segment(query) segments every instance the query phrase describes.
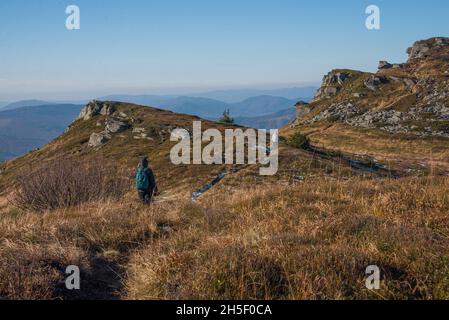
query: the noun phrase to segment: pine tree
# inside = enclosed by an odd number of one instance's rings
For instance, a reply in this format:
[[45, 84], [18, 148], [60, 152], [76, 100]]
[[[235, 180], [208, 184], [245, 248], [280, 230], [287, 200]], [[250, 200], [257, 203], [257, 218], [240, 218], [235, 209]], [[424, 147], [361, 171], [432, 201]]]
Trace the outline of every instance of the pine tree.
[[234, 119], [230, 116], [230, 112], [228, 108], [227, 111], [226, 109], [223, 113], [222, 119], [221, 117], [218, 121], [218, 123], [225, 124], [234, 124]]

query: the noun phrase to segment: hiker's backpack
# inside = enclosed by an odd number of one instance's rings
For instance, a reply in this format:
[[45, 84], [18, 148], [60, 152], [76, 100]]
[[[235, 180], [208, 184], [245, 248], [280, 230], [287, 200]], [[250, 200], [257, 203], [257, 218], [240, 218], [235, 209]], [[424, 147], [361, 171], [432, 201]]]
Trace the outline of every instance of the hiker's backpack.
[[147, 172], [148, 169], [144, 168], [146, 169], [138, 169], [137, 171], [135, 181], [136, 179], [136, 188], [139, 190], [145, 190], [149, 189], [150, 185], [150, 183]]

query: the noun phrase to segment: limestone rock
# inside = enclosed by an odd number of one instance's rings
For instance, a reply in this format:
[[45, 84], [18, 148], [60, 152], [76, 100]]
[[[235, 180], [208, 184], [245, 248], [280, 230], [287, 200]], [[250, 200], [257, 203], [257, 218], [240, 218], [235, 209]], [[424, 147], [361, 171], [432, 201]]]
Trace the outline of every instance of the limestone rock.
[[106, 123], [106, 129], [105, 127], [106, 132], [111, 133], [119, 133], [127, 130], [132, 126], [126, 121], [119, 120], [113, 119], [108, 119]]
[[444, 46], [449, 46], [449, 38], [437, 37], [426, 40], [420, 41], [415, 42], [412, 47], [408, 48], [407, 52], [409, 55], [409, 60], [420, 59], [428, 57], [432, 55], [433, 48], [436, 48]]
[[344, 83], [347, 80], [353, 76], [348, 72], [336, 71], [332, 71], [323, 77], [323, 81], [321, 86], [314, 98], [314, 102], [323, 98], [327, 98], [335, 95], [339, 92], [340, 88]]
[[101, 133], [92, 133], [89, 140], [88, 145], [90, 147], [98, 147], [103, 145], [108, 142], [111, 138], [111, 137], [108, 133], [104, 132], [99, 132]]
[[115, 106], [116, 105], [112, 104], [103, 103], [102, 107], [100, 111], [101, 116], [102, 115], [106, 115], [108, 116], [113, 114], [116, 110]]
[[[337, 122], [357, 127], [382, 130], [394, 134], [401, 133], [415, 135], [419, 137], [449, 137], [449, 38], [438, 37], [416, 42], [408, 51], [410, 56], [409, 60], [402, 64], [392, 64], [383, 60], [379, 64], [379, 72], [375, 74], [343, 69], [331, 71], [324, 77], [322, 85], [318, 91], [313, 102], [309, 105], [302, 103], [297, 104], [298, 113], [297, 118], [291, 125], [295, 127], [313, 124], [320, 121]], [[308, 109], [317, 110], [317, 112], [308, 112]]]
[[102, 115], [111, 115], [115, 112], [116, 108], [114, 103], [105, 103], [100, 101], [94, 100], [90, 102], [89, 102], [81, 111], [77, 119], [89, 120], [94, 117], [101, 114]]
[[425, 57], [426, 54], [430, 49], [426, 43], [424, 43], [416, 42], [413, 46], [407, 49], [407, 54], [409, 54], [409, 59], [416, 59]]
[[300, 118], [304, 116], [309, 113], [310, 113], [311, 109], [309, 106], [309, 104], [303, 101], [299, 101], [299, 102], [295, 104], [296, 110], [296, 114], [297, 118]]
[[364, 85], [368, 88], [372, 90], [376, 90], [379, 85], [380, 87], [380, 85], [388, 82], [387, 78], [380, 76], [375, 75], [371, 75], [366, 81], [365, 79]]
[[393, 67], [394, 66], [386, 61], [380, 61], [378, 67], [379, 70], [384, 69], [389, 69]]

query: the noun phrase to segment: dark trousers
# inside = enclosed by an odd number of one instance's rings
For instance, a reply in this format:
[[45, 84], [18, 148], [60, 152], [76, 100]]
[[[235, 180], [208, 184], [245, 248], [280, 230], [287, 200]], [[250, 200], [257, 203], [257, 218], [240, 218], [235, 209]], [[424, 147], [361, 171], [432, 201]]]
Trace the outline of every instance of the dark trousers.
[[139, 199], [143, 202], [143, 203], [148, 204], [152, 201], [153, 191], [153, 189], [149, 189], [147, 190], [138, 190]]

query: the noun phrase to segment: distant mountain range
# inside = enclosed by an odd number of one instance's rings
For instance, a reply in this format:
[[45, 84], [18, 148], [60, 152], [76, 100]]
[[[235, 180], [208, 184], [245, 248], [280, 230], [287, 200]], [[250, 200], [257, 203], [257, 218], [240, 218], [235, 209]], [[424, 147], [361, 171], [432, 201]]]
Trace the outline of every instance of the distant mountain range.
[[[262, 109], [264, 114], [276, 112], [283, 109], [288, 100], [295, 102], [299, 100], [308, 101], [312, 99], [318, 87], [308, 86], [310, 87], [298, 87], [268, 90], [246, 89], [220, 90], [200, 93], [161, 95], [111, 95], [98, 97], [97, 100], [104, 100], [130, 102], [137, 104], [158, 107], [200, 116], [204, 117], [213, 118], [220, 116], [223, 111], [217, 109], [229, 108], [237, 117], [252, 116], [254, 111], [253, 108], [259, 109], [256, 116], [260, 115]], [[47, 105], [76, 104], [86, 104], [90, 99], [82, 100], [66, 100], [62, 101], [46, 100], [24, 100], [12, 102], [0, 102], [0, 111], [16, 109], [24, 107]], [[245, 110], [240, 109], [243, 103]], [[271, 109], [273, 106], [276, 110]], [[191, 110], [197, 108], [199, 110]]]
[[53, 103], [48, 101], [38, 100], [22, 100], [20, 101], [15, 102], [11, 103], [8, 103], [2, 106], [0, 106], [0, 111], [11, 110], [20, 108], [25, 107], [31, 107], [38, 106], [55, 104]]
[[156, 107], [169, 110], [175, 112], [198, 116], [202, 118], [213, 120], [220, 118], [224, 111], [228, 109], [233, 117], [243, 117], [262, 116], [278, 112], [292, 107], [299, 100], [309, 100], [309, 97], [299, 98], [292, 100], [283, 97], [265, 96], [259, 96], [248, 98], [240, 102], [234, 103], [229, 103], [209, 98], [182, 96], [178, 97], [162, 96], [124, 96], [115, 95], [99, 98], [103, 100], [118, 101]]
[[293, 107], [288, 109], [282, 110], [272, 114], [262, 116], [254, 117], [246, 117], [234, 118], [235, 123], [241, 125], [248, 127], [262, 129], [275, 129], [283, 127], [291, 122], [296, 119], [296, 108]]
[[0, 160], [5, 160], [19, 156], [33, 149], [43, 146], [56, 137], [61, 134], [64, 130], [80, 112], [82, 105], [68, 105], [47, 105], [27, 107], [0, 112]]
[[0, 109], [1, 109], [11, 103], [8, 102], [2, 101], [1, 101], [0, 102]]
[[[113, 95], [97, 98], [101, 100], [118, 101], [156, 107], [179, 113], [198, 116], [210, 120], [216, 120], [220, 118], [225, 110], [229, 110], [236, 123], [241, 125], [258, 128], [279, 128], [293, 120], [295, 116], [295, 108], [293, 107], [298, 100], [311, 100], [316, 88], [308, 87], [273, 90], [225, 90], [180, 96], [172, 95]], [[0, 103], [0, 161], [17, 157], [33, 149], [44, 145], [59, 135], [73, 120], [87, 101], [60, 102], [56, 101], [30, 100], [24, 100], [11, 103]], [[269, 93], [282, 95], [278, 96], [268, 95]], [[252, 94], [259, 94], [254, 96], [248, 96]]]
[[213, 91], [187, 95], [198, 97], [213, 99], [221, 101], [228, 103], [234, 103], [242, 101], [252, 97], [261, 96], [269, 96], [280, 97], [285, 98], [290, 100], [307, 99], [312, 98], [316, 92], [317, 88], [316, 86], [309, 86], [307, 87], [297, 87], [277, 89], [268, 90], [248, 89], [222, 90]]

